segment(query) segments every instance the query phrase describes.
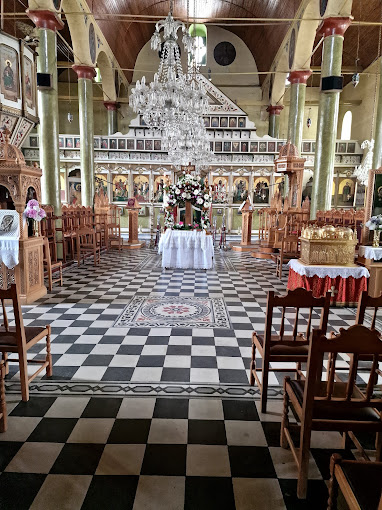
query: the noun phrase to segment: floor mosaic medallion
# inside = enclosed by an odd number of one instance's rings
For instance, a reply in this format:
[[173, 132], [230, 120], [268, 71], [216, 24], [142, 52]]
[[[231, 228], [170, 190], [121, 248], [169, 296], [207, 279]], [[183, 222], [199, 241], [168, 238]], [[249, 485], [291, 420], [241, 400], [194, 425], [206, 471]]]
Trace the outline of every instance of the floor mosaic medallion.
[[231, 325], [223, 298], [203, 298], [191, 297], [193, 298], [174, 296], [176, 297], [147, 298], [141, 297], [133, 298], [123, 311], [115, 322], [114, 327], [139, 327], [152, 328], [156, 327], [187, 328], [216, 328], [231, 329]]

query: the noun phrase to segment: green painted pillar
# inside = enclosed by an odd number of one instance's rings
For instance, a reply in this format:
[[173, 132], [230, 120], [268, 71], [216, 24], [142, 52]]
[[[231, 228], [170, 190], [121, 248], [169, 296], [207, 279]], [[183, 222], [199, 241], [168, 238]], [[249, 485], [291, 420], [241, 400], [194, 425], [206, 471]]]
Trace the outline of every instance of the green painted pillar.
[[375, 132], [375, 140], [372, 165], [373, 169], [377, 169], [382, 166], [382, 58], [380, 58], [379, 90], [378, 93], [378, 104], [377, 108], [374, 134]]
[[96, 75], [96, 71], [93, 67], [85, 65], [74, 65], [73, 70], [77, 73], [78, 79], [79, 122], [80, 136], [81, 179], [81, 198], [82, 206], [93, 206], [94, 194], [94, 132], [93, 109], [93, 79]]
[[306, 84], [308, 79], [311, 74], [311, 70], [295, 70], [290, 73], [288, 77], [290, 84], [290, 100], [288, 124], [288, 133], [287, 138], [291, 143], [297, 147], [299, 153], [301, 154], [301, 149], [303, 130], [304, 110], [305, 104]]
[[268, 135], [274, 138], [279, 138], [279, 136], [280, 114], [284, 107], [281, 105], [269, 105], [266, 110], [269, 114], [269, 122]]
[[[331, 210], [331, 197], [334, 172], [335, 148], [337, 130], [340, 90], [332, 90], [324, 92], [321, 90], [318, 113], [316, 139], [316, 147], [311, 204], [311, 218], [315, 219], [317, 210]], [[347, 17], [334, 17], [324, 19], [318, 30], [319, 35], [324, 37], [321, 70], [321, 79], [328, 77], [337, 78], [341, 76], [341, 71], [344, 33], [352, 21]]]
[[117, 113], [117, 109], [119, 106], [117, 102], [115, 101], [105, 101], [104, 104], [107, 110], [107, 119], [108, 131], [108, 135], [112, 135], [116, 133], [118, 130]]
[[52, 78], [52, 87], [48, 89], [38, 90], [39, 132], [39, 142], [40, 164], [42, 171], [41, 187], [42, 191], [42, 203], [52, 205], [56, 216], [61, 216], [60, 177], [59, 140], [59, 123], [58, 100], [57, 71], [56, 30], [62, 29], [64, 25], [56, 13], [48, 10], [28, 10], [27, 13], [38, 29], [39, 41], [37, 64], [37, 72], [50, 74]]

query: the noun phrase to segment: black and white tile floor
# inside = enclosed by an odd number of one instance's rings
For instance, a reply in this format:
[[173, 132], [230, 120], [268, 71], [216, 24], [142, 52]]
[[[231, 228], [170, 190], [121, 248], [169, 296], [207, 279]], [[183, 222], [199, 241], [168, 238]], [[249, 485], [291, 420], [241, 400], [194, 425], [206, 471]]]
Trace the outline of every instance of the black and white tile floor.
[[[9, 417], [7, 433], [0, 434], [0, 509], [64, 509], [203, 510], [326, 509], [329, 457], [335, 450], [350, 458], [354, 452], [341, 450], [341, 437], [336, 433], [318, 433], [313, 436], [307, 501], [296, 500], [296, 470], [291, 452], [279, 447], [282, 374], [271, 373], [268, 414], [259, 413], [258, 388], [247, 386], [252, 331], [264, 329], [266, 294], [269, 289], [285, 293], [286, 278], [276, 279], [273, 264], [256, 260], [248, 255], [229, 252], [216, 253], [215, 268], [209, 271], [162, 271], [158, 257], [153, 250], [103, 254], [100, 267], [94, 268], [91, 263], [65, 270], [64, 284], [34, 305], [23, 307], [24, 323], [30, 325], [52, 324], [53, 379], [42, 377], [32, 382], [30, 402], [18, 402], [18, 370], [12, 366], [6, 385]], [[138, 297], [146, 299], [166, 297], [166, 307], [133, 310], [134, 328], [115, 323], [131, 299]], [[214, 327], [214, 318], [201, 312], [200, 303], [208, 300], [223, 299], [229, 323]], [[354, 324], [355, 312], [350, 309], [331, 309], [330, 330]], [[183, 327], [171, 327], [176, 302], [182, 302], [181, 312], [193, 319]], [[34, 357], [44, 350], [43, 343], [34, 347], [30, 356]], [[151, 326], [140, 327], [139, 320], [153, 321]], [[170, 321], [158, 328], [156, 320], [166, 321], [166, 312]], [[367, 447], [372, 448], [372, 438], [367, 438]]]

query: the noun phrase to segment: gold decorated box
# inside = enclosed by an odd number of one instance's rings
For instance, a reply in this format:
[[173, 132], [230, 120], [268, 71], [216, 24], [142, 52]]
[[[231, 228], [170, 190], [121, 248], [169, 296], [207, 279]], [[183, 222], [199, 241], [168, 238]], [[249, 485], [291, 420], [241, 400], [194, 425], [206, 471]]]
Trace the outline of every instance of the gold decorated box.
[[328, 265], [345, 266], [354, 265], [355, 251], [357, 240], [356, 236], [352, 229], [344, 227], [335, 227], [331, 225], [320, 227], [314, 225], [302, 230], [301, 239], [301, 252], [300, 259], [304, 264], [311, 265]]

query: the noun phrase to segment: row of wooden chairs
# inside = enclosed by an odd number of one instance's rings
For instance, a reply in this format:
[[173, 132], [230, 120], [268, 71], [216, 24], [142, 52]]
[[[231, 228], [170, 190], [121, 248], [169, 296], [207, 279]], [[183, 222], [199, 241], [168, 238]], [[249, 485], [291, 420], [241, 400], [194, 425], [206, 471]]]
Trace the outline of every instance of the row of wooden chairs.
[[320, 222], [324, 224], [331, 224], [337, 226], [343, 226], [354, 227], [361, 224], [365, 221], [365, 209], [361, 208], [356, 210], [352, 209], [333, 209], [326, 211], [319, 210], [316, 214], [316, 218], [315, 222]]

